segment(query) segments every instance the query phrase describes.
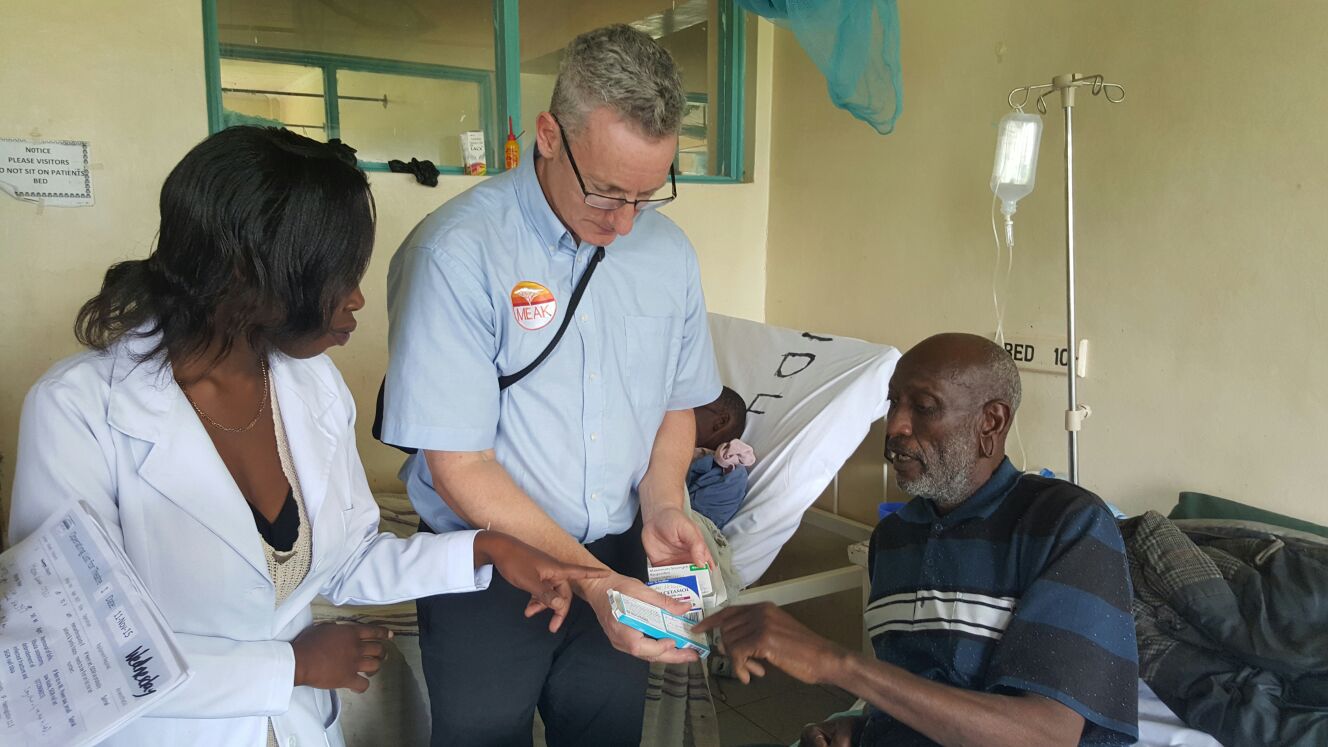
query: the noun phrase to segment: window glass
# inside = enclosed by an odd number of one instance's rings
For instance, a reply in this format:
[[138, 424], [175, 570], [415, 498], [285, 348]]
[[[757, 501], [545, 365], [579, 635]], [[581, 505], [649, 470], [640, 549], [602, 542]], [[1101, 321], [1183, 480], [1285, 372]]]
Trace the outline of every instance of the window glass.
[[[216, 0], [223, 81], [223, 117], [227, 125], [257, 117], [279, 122], [300, 133], [323, 140], [336, 136], [357, 149], [361, 161], [430, 160], [440, 167], [461, 167], [461, 132], [475, 130], [484, 131], [489, 165], [494, 165], [495, 141], [500, 136], [495, 113], [493, 5], [485, 0]], [[337, 99], [328, 106], [324, 97], [334, 85]], [[502, 143], [495, 144], [500, 158]]]
[[493, 6], [491, 0], [216, 0], [220, 43], [256, 47], [355, 56], [386, 60], [494, 70]]
[[589, 3], [570, 0], [545, 0], [520, 3], [522, 114], [521, 129], [528, 134], [522, 141], [523, 153], [533, 145], [534, 120], [540, 112], [547, 111], [564, 46], [582, 32], [613, 23], [626, 23], [652, 36], [671, 53], [680, 70], [689, 103], [679, 144], [679, 173], [698, 175], [727, 175], [720, 147], [719, 119], [710, 103], [723, 100], [719, 92], [718, 62], [720, 58], [718, 0], [689, 0], [675, 3], [668, 0], [622, 0], [611, 3]]
[[[221, 64], [208, 67], [209, 123], [213, 129], [244, 122], [280, 125], [321, 141], [336, 137], [356, 148], [365, 167], [383, 169], [387, 160], [430, 159], [444, 171], [459, 172], [463, 168], [462, 136], [481, 134], [489, 173], [501, 170], [510, 107], [523, 158], [531, 157], [535, 116], [547, 109], [565, 45], [578, 34], [610, 24], [626, 23], [650, 35], [671, 52], [681, 72], [687, 99], [677, 158], [678, 174], [741, 179], [743, 142], [741, 105], [742, 29], [732, 25], [743, 15], [727, 0], [240, 0], [202, 0], [207, 28], [208, 58]], [[514, 60], [500, 80], [497, 60]]]
[[221, 64], [222, 103], [228, 116], [227, 125], [242, 124], [256, 124], [285, 127], [305, 136], [322, 141], [326, 140], [323, 80], [321, 68], [244, 60], [222, 59]]
[[383, 161], [413, 157], [425, 158], [424, 154], [438, 166], [462, 166], [460, 133], [482, 128], [485, 117], [482, 113], [481, 86], [476, 82], [340, 70], [337, 74], [340, 102], [340, 125], [344, 140], [358, 149], [358, 157], [367, 161]]

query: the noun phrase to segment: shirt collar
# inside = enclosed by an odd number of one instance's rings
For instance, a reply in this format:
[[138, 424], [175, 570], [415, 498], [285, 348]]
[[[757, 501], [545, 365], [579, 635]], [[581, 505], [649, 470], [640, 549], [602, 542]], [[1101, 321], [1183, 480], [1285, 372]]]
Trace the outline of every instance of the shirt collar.
[[991, 515], [1014, 486], [1022, 474], [1006, 457], [986, 482], [957, 508], [945, 516], [940, 516], [931, 501], [920, 497], [916, 497], [897, 512], [903, 520], [917, 523], [939, 523], [948, 527], [973, 518], [984, 519]]
[[543, 246], [551, 253], [557, 249], [565, 237], [570, 238], [568, 231], [551, 207], [538, 180], [534, 164], [538, 154], [518, 166], [514, 176], [517, 199], [528, 226], [535, 232]]

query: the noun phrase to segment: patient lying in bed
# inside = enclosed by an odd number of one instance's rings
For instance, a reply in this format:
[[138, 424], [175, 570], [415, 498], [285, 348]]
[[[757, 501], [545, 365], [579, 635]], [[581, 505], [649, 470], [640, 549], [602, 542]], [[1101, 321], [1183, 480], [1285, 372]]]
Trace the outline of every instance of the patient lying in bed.
[[687, 485], [693, 510], [709, 519], [721, 530], [740, 509], [747, 492], [748, 470], [756, 461], [751, 447], [739, 440], [746, 424], [746, 404], [740, 394], [725, 386], [719, 398], [711, 403], [695, 409], [696, 427], [696, 451], [687, 475]]

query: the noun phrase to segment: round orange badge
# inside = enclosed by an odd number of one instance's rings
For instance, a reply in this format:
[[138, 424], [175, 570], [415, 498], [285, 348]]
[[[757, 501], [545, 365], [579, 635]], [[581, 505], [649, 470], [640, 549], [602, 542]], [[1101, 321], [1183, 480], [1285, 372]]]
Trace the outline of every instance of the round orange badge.
[[512, 288], [511, 295], [512, 310], [517, 323], [525, 330], [538, 330], [550, 323], [556, 315], [557, 307], [556, 299], [547, 287], [532, 281], [521, 281]]

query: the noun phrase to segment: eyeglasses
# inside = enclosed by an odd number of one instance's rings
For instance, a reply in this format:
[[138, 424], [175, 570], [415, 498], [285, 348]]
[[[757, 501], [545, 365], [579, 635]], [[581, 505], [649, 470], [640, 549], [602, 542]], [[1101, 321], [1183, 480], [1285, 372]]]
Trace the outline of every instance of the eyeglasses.
[[669, 172], [671, 195], [665, 198], [659, 198], [632, 200], [597, 194], [588, 190], [570, 149], [570, 144], [560, 122], [555, 118], [554, 122], [558, 125], [563, 146], [579, 186], [584, 195], [585, 204], [594, 208], [607, 211], [614, 211], [631, 204], [637, 212], [656, 209], [673, 201], [677, 197], [675, 170], [671, 163]]

